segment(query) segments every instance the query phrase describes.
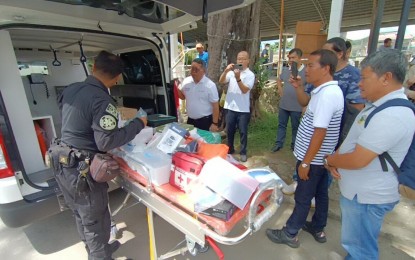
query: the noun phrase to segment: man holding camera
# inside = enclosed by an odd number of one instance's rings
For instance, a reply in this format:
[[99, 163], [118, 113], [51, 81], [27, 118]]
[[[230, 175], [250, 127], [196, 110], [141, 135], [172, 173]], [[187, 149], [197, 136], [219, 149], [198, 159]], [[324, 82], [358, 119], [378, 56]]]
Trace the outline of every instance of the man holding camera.
[[[275, 145], [271, 150], [271, 152], [276, 152], [283, 148], [288, 121], [291, 117], [292, 133], [291, 150], [294, 150], [295, 141], [303, 107], [299, 104], [295, 89], [291, 84], [289, 80], [294, 71], [301, 77], [302, 83], [305, 86], [305, 71], [304, 66], [301, 61], [302, 53], [301, 49], [295, 48], [288, 53], [289, 64], [290, 68], [284, 67], [280, 76], [277, 82], [278, 95], [280, 96], [278, 119], [279, 119]], [[297, 74], [292, 76], [296, 78]], [[294, 66], [296, 66], [296, 70], [294, 70]]]
[[247, 144], [248, 126], [250, 118], [250, 91], [254, 85], [255, 79], [255, 75], [248, 67], [250, 61], [249, 54], [245, 51], [240, 51], [237, 56], [237, 64], [232, 63], [228, 65], [220, 77], [219, 82], [222, 84], [229, 83], [228, 90], [226, 97], [224, 108], [227, 109], [226, 121], [227, 129], [227, 141], [229, 148], [229, 154], [233, 154], [235, 152], [234, 147], [234, 138], [237, 127], [240, 133], [240, 141], [241, 145], [240, 154], [240, 159], [243, 163], [247, 161]]

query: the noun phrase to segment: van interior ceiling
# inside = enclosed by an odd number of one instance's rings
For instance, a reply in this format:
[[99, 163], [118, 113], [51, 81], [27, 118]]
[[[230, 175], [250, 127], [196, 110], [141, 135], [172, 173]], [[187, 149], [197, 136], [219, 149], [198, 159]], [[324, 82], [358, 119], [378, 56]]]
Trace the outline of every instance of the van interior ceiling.
[[[46, 142], [49, 143], [55, 137], [60, 137], [61, 127], [61, 118], [57, 100], [58, 96], [66, 85], [76, 82], [83, 81], [90, 72], [93, 58], [103, 49], [118, 54], [123, 59], [125, 66], [123, 78], [111, 93], [115, 98], [117, 105], [137, 108], [142, 107], [149, 113], [161, 113], [168, 114], [168, 103], [164, 85], [166, 75], [162, 74], [164, 63], [159, 59], [161, 50], [158, 45], [147, 40], [142, 38], [126, 37], [119, 35], [101, 33], [51, 30], [46, 30], [38, 28], [9, 28], [11, 38], [32, 118], [39, 120], [41, 128], [45, 117], [50, 117], [54, 131], [46, 134]], [[22, 172], [28, 184], [39, 189], [48, 187], [44, 184], [52, 179], [51, 173], [46, 175], [46, 169], [44, 175], [37, 172]]]

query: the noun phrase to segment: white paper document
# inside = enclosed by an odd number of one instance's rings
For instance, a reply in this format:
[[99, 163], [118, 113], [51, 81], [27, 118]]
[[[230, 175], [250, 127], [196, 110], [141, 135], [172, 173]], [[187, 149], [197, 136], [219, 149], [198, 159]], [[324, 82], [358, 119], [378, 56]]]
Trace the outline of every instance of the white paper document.
[[235, 166], [227, 161], [219, 157], [215, 157], [215, 158], [208, 160], [204, 166], [199, 177], [205, 185], [241, 209], [245, 207], [251, 196], [259, 185], [258, 181]]

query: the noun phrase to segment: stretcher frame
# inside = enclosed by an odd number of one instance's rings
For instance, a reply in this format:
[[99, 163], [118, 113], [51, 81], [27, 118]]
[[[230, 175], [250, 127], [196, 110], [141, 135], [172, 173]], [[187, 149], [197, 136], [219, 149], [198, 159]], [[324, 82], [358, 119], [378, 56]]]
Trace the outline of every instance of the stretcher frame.
[[[283, 197], [281, 190], [283, 186], [281, 181], [273, 179], [265, 183], [261, 184], [251, 198], [248, 212], [244, 218], [248, 221], [244, 231], [239, 235], [230, 237], [230, 236], [218, 234], [207, 224], [202, 222], [182, 209], [173, 202], [168, 200], [164, 197], [159, 195], [151, 184], [151, 175], [146, 173], [145, 178], [147, 184], [143, 184], [129, 177], [127, 173], [121, 168], [122, 174], [113, 181], [128, 192], [122, 204], [114, 211], [113, 216], [119, 212], [124, 207], [131, 196], [136, 199], [147, 207], [147, 217], [149, 233], [150, 247], [150, 260], [165, 259], [188, 252], [194, 256], [208, 248], [207, 241], [214, 247], [212, 240], [225, 245], [234, 245], [240, 243], [249, 235], [259, 230], [263, 224], [273, 216], [281, 204]], [[153, 214], [155, 213], [161, 217], [185, 235], [186, 241], [186, 247], [172, 251], [158, 257], [154, 229]], [[260, 199], [264, 193], [272, 191], [269, 200], [269, 204], [257, 215], [257, 207], [261, 203]], [[149, 173], [148, 167], [142, 162], [138, 162], [146, 172]], [[123, 164], [126, 164], [121, 158], [116, 159]], [[214, 248], [219, 257], [218, 251]]]

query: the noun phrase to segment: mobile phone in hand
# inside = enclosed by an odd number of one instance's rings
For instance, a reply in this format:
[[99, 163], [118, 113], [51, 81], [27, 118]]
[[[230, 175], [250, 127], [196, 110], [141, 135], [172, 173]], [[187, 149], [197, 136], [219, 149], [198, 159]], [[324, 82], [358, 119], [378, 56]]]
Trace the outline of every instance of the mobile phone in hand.
[[234, 69], [243, 70], [243, 68], [242, 64], [235, 64], [234, 67]]
[[298, 73], [298, 71], [297, 62], [295, 62], [293, 61], [291, 65], [291, 73], [294, 79], [297, 79]]

